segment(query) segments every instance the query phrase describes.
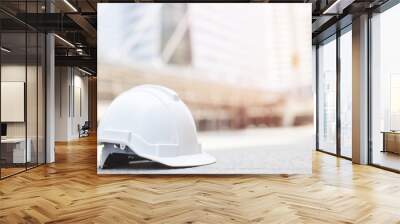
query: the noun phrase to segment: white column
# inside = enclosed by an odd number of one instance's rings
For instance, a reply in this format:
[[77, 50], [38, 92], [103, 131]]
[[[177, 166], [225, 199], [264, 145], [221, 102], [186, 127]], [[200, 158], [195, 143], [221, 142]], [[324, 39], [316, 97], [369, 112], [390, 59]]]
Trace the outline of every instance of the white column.
[[354, 19], [353, 18], [352, 31], [352, 71], [353, 75], [352, 82], [352, 92], [353, 96], [352, 105], [352, 159], [354, 163], [361, 164], [368, 164], [368, 15], [362, 15]]
[[46, 72], [46, 146], [47, 144], [46, 153], [46, 163], [51, 163], [55, 161], [55, 147], [54, 143], [55, 123], [55, 57], [54, 50], [55, 46], [54, 41], [54, 34], [47, 34], [46, 39], [46, 59], [47, 63]]
[[[54, 142], [55, 128], [55, 45], [54, 34], [50, 33], [46, 35], [46, 163], [50, 163], [55, 162], [55, 146]], [[46, 12], [54, 12], [54, 6], [50, 1], [46, 1]]]

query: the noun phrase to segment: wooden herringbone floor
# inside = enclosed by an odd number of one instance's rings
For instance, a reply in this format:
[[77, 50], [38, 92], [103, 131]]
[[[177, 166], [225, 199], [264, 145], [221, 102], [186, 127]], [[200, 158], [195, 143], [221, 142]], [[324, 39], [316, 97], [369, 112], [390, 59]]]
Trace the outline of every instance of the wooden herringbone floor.
[[7, 179], [0, 181], [0, 223], [178, 223], [374, 223], [400, 223], [400, 175], [371, 167], [354, 165], [348, 161], [320, 153], [314, 153], [313, 175], [215, 176], [100, 176], [96, 174], [96, 155], [95, 138], [91, 137], [80, 141], [57, 145], [57, 163], [40, 167]]

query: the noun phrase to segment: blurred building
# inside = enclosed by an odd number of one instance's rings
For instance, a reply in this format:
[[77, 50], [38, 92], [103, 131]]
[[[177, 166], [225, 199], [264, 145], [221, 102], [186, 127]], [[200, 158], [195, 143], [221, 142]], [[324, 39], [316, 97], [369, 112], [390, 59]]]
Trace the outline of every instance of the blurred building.
[[[312, 121], [312, 81], [310, 45], [305, 44], [311, 37], [309, 23], [310, 19], [302, 7], [293, 7], [293, 5], [278, 4], [273, 6], [256, 4], [242, 5], [232, 4], [227, 11], [224, 4], [137, 4], [133, 5], [115, 4], [104, 10], [100, 7], [98, 12], [104, 16], [99, 17], [99, 69], [100, 85], [105, 85], [99, 93], [100, 99], [99, 114], [121, 92], [133, 86], [148, 83], [164, 85], [174, 89], [188, 105], [194, 115], [200, 129], [240, 128], [252, 125], [265, 125], [270, 126], [293, 125]], [[118, 18], [111, 21], [105, 18]], [[126, 15], [121, 19], [120, 14]]]
[[[99, 19], [103, 28], [107, 29], [107, 34], [100, 40], [103, 47], [104, 53], [100, 52], [99, 56], [112, 60], [129, 64], [155, 64], [189, 66], [193, 69], [202, 71], [202, 78], [218, 81], [225, 81], [237, 85], [252, 86], [276, 90], [286, 90], [287, 88], [298, 87], [300, 82], [309, 87], [311, 78], [311, 71], [309, 46], [304, 45], [305, 40], [310, 38], [310, 33], [300, 29], [299, 27], [307, 27], [308, 20], [305, 16], [301, 7], [299, 9], [283, 4], [276, 7], [260, 7], [256, 4], [243, 6], [239, 5], [233, 5], [226, 11], [224, 5], [212, 4], [166, 4], [148, 5], [144, 4], [128, 5], [120, 5], [116, 4], [107, 8], [103, 13], [116, 20]], [[277, 19], [279, 14], [290, 15]], [[117, 14], [126, 14], [122, 20]]]
[[[112, 4], [107, 6], [107, 10], [99, 6], [99, 13], [107, 15], [103, 17], [98, 18], [100, 24], [98, 32], [100, 33], [104, 31], [104, 35], [98, 39], [98, 45], [103, 46], [99, 51], [100, 59], [108, 60], [114, 63], [152, 63], [160, 61], [161, 37], [161, 5], [155, 4], [150, 7], [143, 4], [128, 5]], [[124, 15], [123, 17], [117, 15]]]

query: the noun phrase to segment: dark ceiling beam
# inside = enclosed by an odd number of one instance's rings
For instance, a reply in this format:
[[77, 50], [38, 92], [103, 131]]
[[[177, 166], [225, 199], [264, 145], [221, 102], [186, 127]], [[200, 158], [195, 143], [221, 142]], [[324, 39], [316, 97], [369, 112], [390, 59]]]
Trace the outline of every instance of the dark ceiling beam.
[[8, 65], [6, 64], [15, 65], [26, 65], [24, 64], [31, 65], [37, 65], [37, 63], [36, 54], [30, 54], [26, 55], [25, 52], [12, 52], [13, 55], [7, 55], [5, 58], [3, 55], [2, 60], [3, 65]]
[[12, 19], [14, 22], [24, 26], [26, 28], [28, 28], [33, 30], [36, 29], [29, 24], [23, 19], [19, 18], [18, 15], [16, 15], [3, 8], [0, 7], [0, 15], [2, 15], [2, 19]]
[[92, 9], [92, 10], [96, 12], [97, 10], [96, 11], [96, 6], [92, 4], [93, 3], [89, 0], [86, 0], [86, 2]]
[[60, 13], [20, 13], [16, 15], [18, 19], [43, 32], [53, 32], [76, 31], [80, 31], [83, 29], [78, 25], [70, 18], [66, 14]]
[[96, 58], [95, 57], [87, 56], [55, 56], [55, 65], [58, 66], [73, 66], [86, 67], [90, 68], [95, 71], [96, 70], [97, 62]]
[[95, 46], [96, 44], [97, 31], [96, 28], [91, 25], [86, 18], [79, 14], [73, 13], [69, 14], [68, 13], [68, 17], [78, 25], [82, 28], [82, 29], [88, 36], [87, 41], [91, 43], [90, 44], [91, 46]]
[[[83, 16], [79, 13], [26, 13], [21, 13], [16, 15], [18, 19], [40, 31], [45, 32], [63, 32], [82, 31], [86, 34], [87, 38], [87, 42], [92, 46], [96, 46], [96, 42], [97, 32], [96, 28]], [[10, 21], [5, 21], [5, 24], [10, 24], [8, 28], [12, 28], [15, 23], [11, 23], [11, 19]]]
[[[312, 35], [314, 44], [323, 40], [334, 34], [338, 30], [345, 24], [349, 23], [349, 15], [355, 16], [359, 12], [363, 12], [366, 10], [364, 6], [357, 10], [354, 6], [360, 3], [359, 1], [351, 0], [337, 0], [332, 2], [328, 5], [326, 5], [321, 8], [316, 7], [317, 9], [313, 12]], [[321, 5], [319, 0], [315, 4], [319, 3]], [[368, 1], [375, 1], [373, 0], [365, 0]]]
[[[61, 33], [65, 32], [69, 35], [78, 34], [82, 32], [85, 33], [86, 38], [80, 39], [79, 42], [83, 43], [92, 47], [96, 46], [97, 42], [96, 41], [97, 32], [95, 28], [89, 23], [87, 19], [78, 13], [70, 13], [66, 14], [62, 13], [26, 13], [20, 13], [11, 18], [7, 17], [0, 19], [2, 26], [2, 30], [7, 31], [13, 31], [22, 30], [22, 31], [26, 29], [26, 24], [33, 29], [43, 32], [52, 32]], [[71, 38], [74, 40], [76, 38]]]
[[345, 9], [354, 2], [356, 1], [354, 0], [337, 0], [335, 1], [334, 1], [326, 7], [327, 8], [323, 10], [323, 14], [342, 14]]
[[80, 66], [82, 67], [77, 67], [86, 74], [89, 75], [96, 75], [97, 73], [97, 71], [92, 69], [93, 68], [86, 67]]
[[400, 4], [400, 0], [388, 0], [384, 1], [380, 0], [375, 0], [375, 1], [371, 3], [371, 7], [375, 8], [375, 12], [378, 13], [380, 13], [384, 11], [389, 9], [398, 4]]
[[335, 18], [335, 16], [319, 16], [316, 21], [312, 23], [312, 32], [314, 33], [320, 30], [322, 30], [330, 25], [330, 24], [327, 23], [329, 22]]
[[97, 49], [95, 48], [85, 47], [77, 48], [82, 50], [82, 55], [78, 54], [77, 49], [73, 48], [63, 47], [56, 46], [55, 51], [56, 51], [56, 55], [65, 56], [71, 56], [71, 53], [73, 57], [73, 55], [80, 56], [85, 56], [96, 57], [97, 53]]
[[24, 24], [17, 22], [13, 19], [7, 18], [2, 18], [0, 19], [1, 27], [2, 32], [9, 31], [23, 31], [27, 28], [26, 27]]
[[320, 33], [316, 34], [313, 35], [313, 38], [312, 43], [315, 44], [321, 43], [323, 41], [336, 34], [337, 30], [341, 30], [348, 26], [352, 23], [353, 16], [349, 14], [331, 24], [327, 27], [323, 29]]

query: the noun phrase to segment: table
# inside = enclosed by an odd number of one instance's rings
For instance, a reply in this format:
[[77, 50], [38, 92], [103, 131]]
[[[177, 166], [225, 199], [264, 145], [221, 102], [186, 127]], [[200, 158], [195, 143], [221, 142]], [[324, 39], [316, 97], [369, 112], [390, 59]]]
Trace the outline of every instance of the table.
[[390, 152], [398, 154], [400, 154], [400, 131], [384, 131], [380, 132], [383, 133], [383, 148], [382, 152]]
[[17, 164], [22, 163], [31, 162], [31, 145], [32, 143], [30, 138], [27, 138], [26, 141], [28, 143], [25, 152], [25, 138], [6, 138], [1, 140], [2, 159], [6, 159], [6, 163], [12, 163]]

